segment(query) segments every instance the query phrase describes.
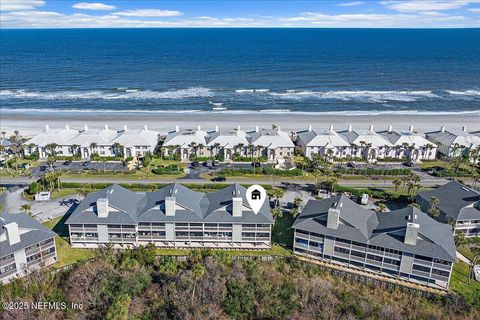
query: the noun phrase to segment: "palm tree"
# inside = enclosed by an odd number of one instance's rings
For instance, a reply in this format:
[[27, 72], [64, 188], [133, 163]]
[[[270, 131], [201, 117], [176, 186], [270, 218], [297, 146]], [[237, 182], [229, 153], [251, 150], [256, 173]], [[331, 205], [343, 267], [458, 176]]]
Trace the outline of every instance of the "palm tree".
[[385, 203], [381, 202], [383, 203], [379, 203], [378, 206], [379, 213], [380, 212], [386, 212], [387, 206], [386, 207]]
[[72, 155], [74, 156], [77, 155], [80, 147], [81, 146], [77, 144], [73, 144], [71, 147], [72, 151]]
[[203, 155], [203, 150], [205, 146], [203, 145], [205, 144], [199, 143], [198, 146], [197, 146], [201, 156]]
[[430, 202], [431, 206], [428, 212], [432, 217], [437, 218], [440, 214], [440, 212], [438, 208], [437, 207], [440, 201], [437, 197], [433, 196], [430, 198]]
[[220, 145], [221, 147], [220, 143], [216, 143], [214, 144], [215, 152], [215, 157], [218, 156]]
[[93, 141], [90, 145], [91, 152], [92, 154], [95, 153], [95, 149], [97, 148], [98, 144], [94, 142]]
[[198, 263], [194, 265], [192, 269], [192, 275], [194, 279], [194, 284], [192, 294], [192, 300], [195, 294], [196, 285], [198, 280], [199, 279], [203, 277], [205, 273], [205, 267], [200, 263]]
[[480, 157], [480, 146], [475, 147], [477, 148], [470, 149], [469, 153], [469, 157], [472, 165], [471, 170], [472, 175], [475, 169], [475, 165], [477, 164], [478, 160]]
[[396, 179], [392, 181], [393, 185], [394, 183], [395, 193], [397, 192], [399, 187], [402, 183], [403, 182], [399, 179]]
[[57, 153], [56, 150], [58, 146], [58, 144], [54, 143], [50, 143], [45, 146], [45, 149], [48, 150], [49, 154], [52, 156], [56, 156]]
[[124, 152], [124, 148], [123, 147], [120, 143], [116, 142], [113, 145], [113, 149], [117, 157], [118, 156], [123, 156]]
[[248, 147], [249, 152], [251, 157], [252, 162], [253, 160], [253, 154], [255, 147], [253, 144], [249, 144]]

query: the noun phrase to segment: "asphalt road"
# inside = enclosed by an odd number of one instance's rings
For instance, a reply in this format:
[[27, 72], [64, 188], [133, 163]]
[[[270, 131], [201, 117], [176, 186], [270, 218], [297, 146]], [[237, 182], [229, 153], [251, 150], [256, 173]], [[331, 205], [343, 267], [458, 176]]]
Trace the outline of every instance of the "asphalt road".
[[[198, 178], [194, 179], [170, 179], [172, 178], [164, 179], [160, 178], [152, 179], [144, 179], [140, 180], [116, 178], [104, 178], [87, 177], [83, 178], [61, 178], [62, 182], [83, 183], [103, 183], [107, 182], [114, 183], [171, 183], [175, 182], [188, 183], [198, 183], [202, 184], [207, 183], [217, 183], [207, 180]], [[261, 184], [279, 185], [283, 182], [287, 182], [297, 184], [312, 184], [313, 180], [281, 180], [277, 179], [275, 182], [269, 179], [243, 179], [227, 178], [226, 182], [218, 182], [222, 183]], [[339, 180], [339, 184], [343, 186], [362, 187], [393, 187], [391, 180], [380, 180]], [[23, 177], [17, 177], [15, 178], [0, 178], [0, 185], [4, 186], [24, 184], [28, 184], [34, 180]], [[423, 187], [431, 187], [446, 184], [449, 180], [441, 178], [431, 178], [427, 179], [422, 179], [420, 182]]]

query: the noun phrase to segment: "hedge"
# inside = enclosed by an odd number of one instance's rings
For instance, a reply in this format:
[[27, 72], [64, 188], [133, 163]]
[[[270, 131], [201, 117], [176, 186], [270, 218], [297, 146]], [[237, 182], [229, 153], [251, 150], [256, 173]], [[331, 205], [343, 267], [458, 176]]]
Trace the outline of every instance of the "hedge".
[[363, 175], [367, 176], [374, 175], [389, 175], [393, 176], [400, 175], [411, 175], [411, 170], [402, 168], [400, 169], [379, 169], [367, 168], [363, 169], [349, 168], [341, 168], [337, 170], [335, 170], [335, 171], [342, 174], [353, 175]]
[[246, 169], [244, 168], [234, 169], [228, 168], [224, 169], [219, 172], [220, 175], [233, 176], [239, 176], [248, 174], [269, 175], [274, 174], [278, 176], [288, 177], [295, 176], [301, 176], [302, 172], [300, 169], [284, 170], [275, 169], [271, 167], [266, 167], [260, 168], [260, 167], [255, 169], [251, 168]]
[[359, 197], [363, 195], [363, 194], [367, 194], [372, 197], [380, 199], [389, 200], [393, 200], [401, 202], [409, 202], [409, 197], [405, 195], [400, 195], [389, 192], [384, 190], [373, 188], [359, 188], [343, 186], [338, 186], [334, 187], [336, 192], [347, 192]]

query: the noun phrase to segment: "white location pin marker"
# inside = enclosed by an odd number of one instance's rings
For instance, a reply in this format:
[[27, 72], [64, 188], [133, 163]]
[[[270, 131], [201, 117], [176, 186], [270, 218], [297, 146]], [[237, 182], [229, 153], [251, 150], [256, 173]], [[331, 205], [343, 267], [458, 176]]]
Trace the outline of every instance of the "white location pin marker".
[[252, 185], [247, 189], [246, 194], [247, 200], [254, 213], [256, 214], [259, 212], [267, 198], [267, 194], [265, 190], [262, 186], [258, 185]]

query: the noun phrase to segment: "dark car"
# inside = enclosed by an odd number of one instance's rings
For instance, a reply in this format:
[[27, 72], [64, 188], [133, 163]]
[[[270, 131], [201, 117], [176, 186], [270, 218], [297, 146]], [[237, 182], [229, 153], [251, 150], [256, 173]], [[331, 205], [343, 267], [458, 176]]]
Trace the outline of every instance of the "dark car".
[[212, 178], [211, 181], [216, 182], [222, 182], [226, 181], [226, 178], [223, 176], [219, 176]]
[[73, 162], [70, 160], [66, 160], [68, 161], [63, 162], [63, 165], [67, 166], [71, 164]]
[[352, 161], [347, 163], [347, 167], [354, 168], [355, 168], [355, 162]]
[[91, 161], [86, 161], [82, 163], [82, 166], [89, 166], [91, 163]]
[[40, 171], [46, 171], [47, 170], [47, 166], [42, 165], [41, 167], [40, 165]]
[[414, 165], [414, 163], [410, 161], [411, 162], [404, 162], [403, 165], [409, 167], [413, 167]]
[[197, 167], [199, 164], [199, 162], [197, 161], [192, 161], [191, 163], [191, 167]]
[[261, 163], [257, 161], [255, 163], [255, 161], [251, 163], [252, 167], [260, 167], [261, 165]]

